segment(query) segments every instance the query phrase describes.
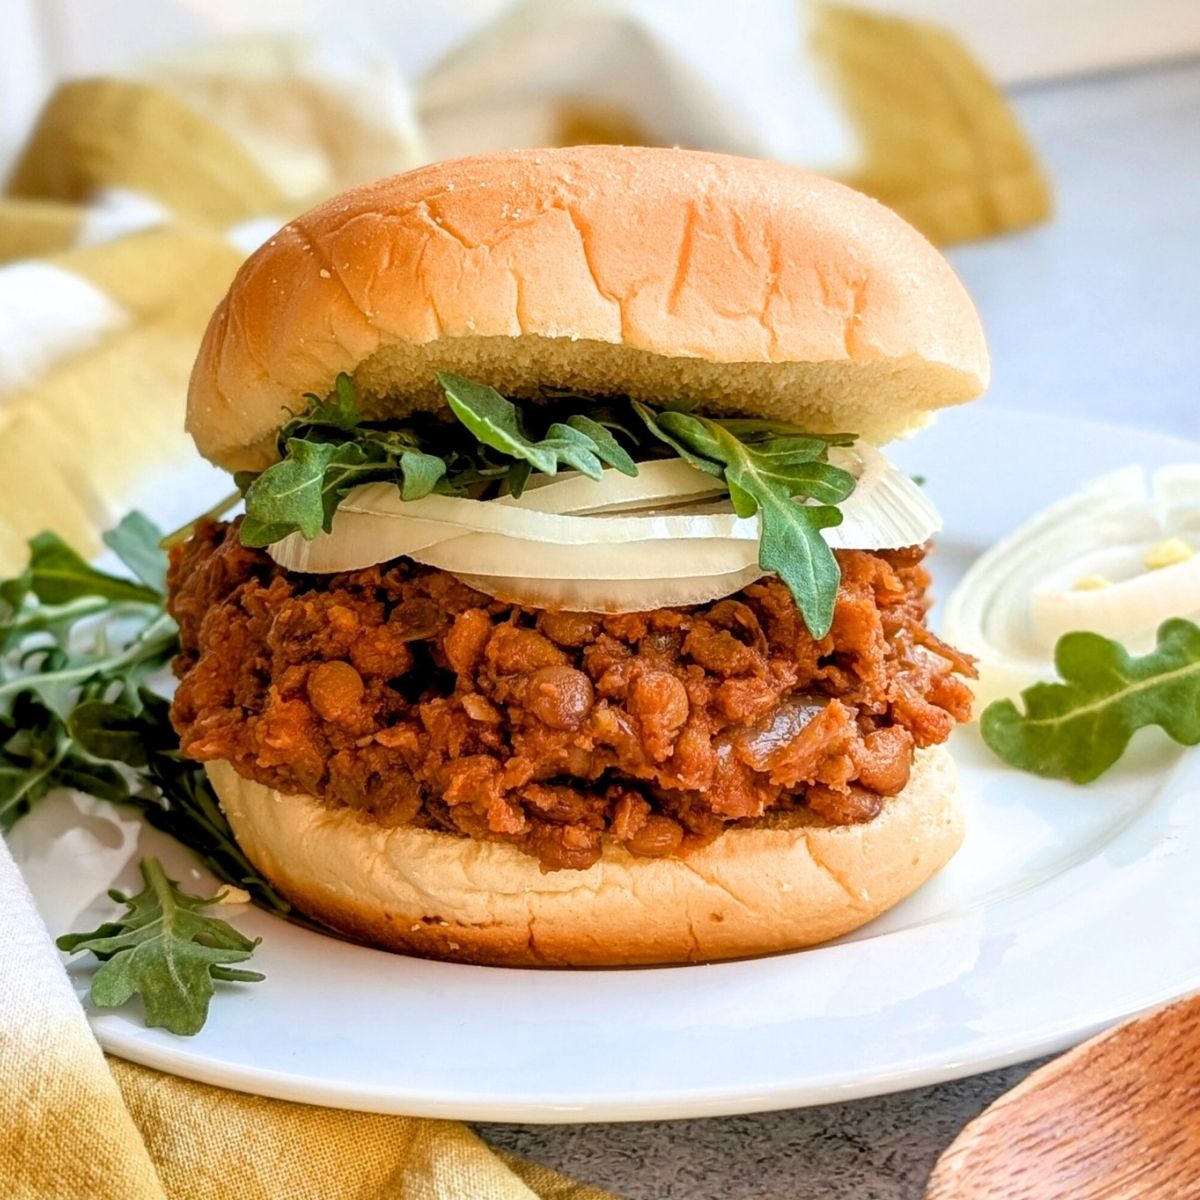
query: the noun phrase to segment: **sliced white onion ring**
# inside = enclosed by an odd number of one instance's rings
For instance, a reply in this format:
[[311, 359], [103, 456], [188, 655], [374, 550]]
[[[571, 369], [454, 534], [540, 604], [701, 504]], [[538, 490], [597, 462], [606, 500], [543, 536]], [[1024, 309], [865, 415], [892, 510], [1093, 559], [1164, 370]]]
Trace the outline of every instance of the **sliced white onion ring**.
[[537, 608], [610, 613], [641, 612], [663, 607], [681, 607], [706, 603], [733, 594], [762, 577], [762, 569], [756, 563], [742, 570], [727, 574], [673, 578], [607, 580], [601, 590], [591, 580], [540, 580], [524, 578], [458, 574], [463, 582], [499, 600]]
[[825, 540], [835, 549], [898, 549], [922, 544], [943, 527], [940, 514], [920, 486], [908, 475], [892, 464], [875, 446], [859, 441], [851, 448], [832, 448], [829, 454], [830, 462], [856, 475], [856, 486], [848, 499], [838, 506], [842, 516], [841, 524], [824, 531]]
[[626, 544], [592, 543], [550, 545], [528, 542], [493, 534], [465, 534], [413, 552], [410, 556], [418, 562], [457, 574], [487, 575], [536, 580], [592, 580], [685, 578], [738, 572], [758, 563], [757, 542], [718, 537], [689, 540], [652, 540]]
[[[338, 510], [407, 521], [442, 522], [448, 539], [466, 532], [495, 533], [525, 541], [562, 545], [589, 543], [625, 544], [645, 540], [701, 538], [731, 538], [757, 542], [758, 518], [740, 518], [729, 508], [727, 512], [706, 515], [702, 522], [685, 512], [660, 513], [656, 511], [618, 516], [578, 516], [547, 512], [530, 507], [433, 494], [414, 501], [403, 501], [397, 488], [389, 484], [374, 484], [355, 490]], [[607, 483], [607, 479], [591, 486], [600, 487]]]
[[1135, 653], [1151, 648], [1158, 625], [1168, 617], [1200, 615], [1200, 555], [1153, 570], [1146, 566], [1146, 552], [1167, 538], [1178, 538], [1200, 552], [1200, 464], [1183, 464], [1158, 470], [1149, 480], [1141, 466], [1131, 466], [1097, 479], [1078, 492], [1044, 510], [991, 547], [972, 566], [947, 601], [941, 630], [953, 645], [980, 658], [980, 678], [975, 688], [980, 702], [1013, 695], [1036, 680], [1053, 676], [1053, 649], [1059, 637], [1072, 630], [1090, 630], [1118, 640]]
[[679, 459], [663, 459], [640, 464], [637, 475], [630, 477], [611, 469], [606, 470], [600, 483], [579, 472], [565, 472], [551, 477], [534, 475], [520, 497], [502, 496], [491, 502], [503, 506], [525, 508], [547, 513], [583, 515], [651, 509], [664, 502], [673, 506], [695, 500], [725, 496], [729, 494], [720, 480]]
[[[333, 530], [308, 542], [295, 534], [271, 546], [269, 552], [287, 570], [323, 573], [357, 569], [403, 556], [462, 576], [484, 592], [532, 604], [570, 604], [592, 611], [634, 611], [646, 608], [656, 589], [660, 599], [648, 607], [704, 602], [735, 591], [763, 573], [758, 564], [759, 517], [739, 518], [712, 477], [676, 459], [643, 464], [636, 479], [608, 469], [599, 483], [572, 472], [543, 481], [518, 496], [482, 501], [436, 495], [405, 503], [393, 485], [376, 483], [353, 491], [334, 516]], [[843, 523], [824, 532], [834, 548], [885, 549], [922, 543], [941, 526], [937, 513], [922, 491], [875, 448], [862, 444], [831, 452], [831, 459], [857, 476], [856, 489], [841, 507]]]
[[446, 539], [448, 530], [444, 523], [385, 518], [373, 513], [362, 513], [339, 509], [334, 518], [332, 531], [308, 541], [296, 532], [269, 546], [266, 551], [284, 569], [295, 572], [323, 574], [357, 570], [401, 556], [410, 556], [421, 549]]

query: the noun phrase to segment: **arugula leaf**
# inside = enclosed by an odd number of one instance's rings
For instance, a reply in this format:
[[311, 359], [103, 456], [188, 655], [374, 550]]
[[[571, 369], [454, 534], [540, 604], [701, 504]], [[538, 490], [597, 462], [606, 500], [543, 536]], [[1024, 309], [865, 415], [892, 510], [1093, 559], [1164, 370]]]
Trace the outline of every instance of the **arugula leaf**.
[[[638, 471], [636, 463], [626, 450], [621, 446], [609, 428], [597, 421], [583, 414], [574, 414], [567, 418], [566, 425], [586, 436], [591, 441], [593, 453], [603, 462], [629, 477], [636, 477]], [[552, 431], [557, 426], [550, 426]]]
[[[37, 700], [39, 708], [21, 707], [24, 718], [16, 726], [0, 727], [0, 764], [8, 757], [20, 763], [34, 755], [34, 747], [21, 744], [36, 732], [42, 758], [48, 753], [55, 717], [60, 719], [83, 691], [92, 696], [115, 690], [134, 695], [140, 680], [166, 663], [177, 649], [174, 624], [162, 610], [163, 595], [149, 586], [90, 567], [56, 535], [43, 532], [30, 541], [30, 564], [18, 578], [0, 583], [5, 605], [0, 631], [0, 714], [12, 718], [23, 695]], [[138, 540], [137, 554], [146, 572], [153, 573], [153, 556], [145, 544], [158, 536], [158, 530], [143, 517], [137, 526], [126, 526], [125, 549], [133, 555], [131, 536]]]
[[[352, 381], [346, 373], [340, 373], [335, 381], [335, 391], [330, 401], [324, 405], [317, 399], [318, 409], [322, 414], [322, 419], [331, 426], [345, 430], [353, 429], [361, 419], [359, 411], [358, 396]], [[310, 393], [308, 399], [314, 399]]]
[[[177, 630], [153, 584], [164, 576], [158, 529], [141, 515], [127, 519], [104, 539], [143, 582], [139, 583], [92, 569], [58, 539], [46, 534], [31, 541], [31, 566], [14, 579], [0, 581], [0, 832], [8, 828], [37, 802], [56, 788], [73, 788], [103, 800], [137, 807], [148, 822], [196, 852], [219, 878], [246, 890], [262, 907], [317, 930], [321, 925], [298, 914], [257, 872], [235, 840], [201, 764], [184, 758], [169, 718], [169, 702], [144, 684], [179, 651]], [[197, 910], [210, 902], [181, 895], [153, 862], [142, 869], [148, 885], [125, 920], [64, 939], [64, 949], [94, 949], [105, 961], [92, 986], [97, 1004], [118, 1004], [140, 991], [149, 1021], [186, 1034], [202, 1025], [216, 980], [260, 978], [229, 965], [246, 957], [255, 944]]]
[[165, 873], [157, 858], [144, 858], [139, 867], [146, 887], [132, 898], [114, 890], [108, 894], [127, 906], [127, 912], [116, 921], [106, 922], [93, 931], [68, 934], [58, 939], [57, 946], [68, 953], [91, 952], [102, 962], [92, 979], [90, 992], [93, 1003], [101, 1007], [119, 1007], [136, 994], [142, 998], [147, 1023], [181, 1035], [193, 1035], [204, 1025], [216, 980], [251, 982], [266, 978], [260, 973], [231, 967], [248, 959], [260, 940], [247, 938], [225, 921], [205, 913], [217, 900], [184, 893]]
[[1178, 617], [1160, 625], [1155, 649], [1140, 657], [1131, 656], [1119, 643], [1092, 632], [1068, 632], [1055, 647], [1055, 667], [1063, 682], [1036, 684], [1022, 691], [1023, 714], [1011, 700], [995, 701], [985, 709], [979, 724], [984, 741], [1005, 763], [1026, 771], [1083, 784], [1097, 778], [1119, 760], [1136, 730], [1157, 724], [1176, 742], [1189, 746], [1200, 743], [1200, 626]]
[[[42, 797], [58, 787], [78, 788], [108, 800], [125, 800], [130, 787], [120, 772], [87, 753], [70, 734], [65, 718], [81, 696], [123, 695], [136, 697], [139, 680], [163, 666], [178, 648], [173, 623], [161, 610], [162, 596], [149, 585], [165, 561], [157, 547], [158, 530], [145, 518], [124, 522], [112, 537], [149, 577], [141, 584], [91, 568], [56, 536], [44, 534], [32, 539], [30, 566], [19, 576], [0, 585], [0, 830], [6, 829]], [[78, 628], [89, 628], [90, 637], [79, 636]]]
[[527, 434], [521, 411], [495, 389], [447, 372], [437, 377], [456, 422], [418, 414], [402, 427], [362, 419], [354, 386], [348, 376], [338, 376], [334, 395], [325, 400], [309, 396], [309, 408], [285, 423], [277, 439], [281, 460], [258, 475], [240, 474], [236, 481], [244, 493], [247, 513], [240, 532], [246, 545], [265, 546], [296, 531], [308, 539], [330, 529], [336, 507], [351, 489], [367, 482], [395, 482], [404, 500], [417, 500], [434, 491], [460, 495], [506, 481], [513, 494], [520, 495], [532, 470], [551, 475], [564, 465], [599, 480], [606, 465], [636, 476], [637, 464], [615, 435], [631, 436], [618, 420], [604, 422], [573, 412], [558, 420], [553, 407], [538, 415], [551, 417], [538, 437]]
[[[309, 396], [310, 408], [284, 425], [279, 436], [280, 460], [260, 474], [240, 473], [234, 478], [245, 497], [246, 513], [240, 535], [245, 545], [266, 546], [296, 531], [307, 539], [331, 528], [334, 511], [348, 492], [363, 484], [382, 481], [396, 482], [404, 500], [417, 500], [439, 487], [448, 469], [445, 457], [423, 451], [419, 439], [411, 430], [378, 428], [362, 421], [354, 385], [346, 375], [338, 375], [334, 395], [327, 400]], [[505, 468], [497, 468], [492, 474], [503, 475]]]
[[151, 586], [101, 572], [91, 567], [56, 534], [47, 531], [39, 534], [30, 541], [31, 558], [28, 570], [29, 591], [45, 604], [62, 604], [82, 596], [97, 597], [115, 601], [128, 601], [155, 604], [161, 600], [161, 592]]
[[[600, 479], [606, 462], [627, 474], [637, 475], [636, 464], [608, 429], [580, 414], [572, 414], [567, 420], [550, 422], [543, 438], [536, 440], [526, 435], [520, 409], [493, 388], [444, 371], [437, 376], [451, 411], [481, 444], [544, 474], [553, 475], [563, 464], [596, 480]], [[529, 472], [521, 467], [519, 479], [522, 486]]]
[[117, 770], [96, 760], [80, 748], [66, 729], [60, 716], [40, 701], [32, 691], [24, 691], [15, 698], [10, 715], [0, 725], [0, 831], [8, 829], [39, 800], [58, 787], [76, 788], [107, 800], [124, 801], [129, 797], [129, 784]]
[[[113, 651], [103, 630], [97, 630], [97, 639], [81, 651], [70, 648], [71, 638], [65, 627], [59, 629], [57, 644], [33, 646], [17, 660], [17, 670], [0, 675], [0, 715], [9, 711], [17, 696], [26, 692], [34, 693], [47, 708], [61, 717], [71, 708], [79, 691], [92, 695], [116, 689], [127, 695], [135, 695], [139, 681], [168, 662], [177, 649], [174, 622], [161, 611], [138, 625], [136, 635]], [[77, 610], [92, 616], [97, 610], [90, 605]]]
[[718, 478], [723, 478], [724, 472], [723, 466], [719, 461], [696, 452], [681, 440], [672, 436], [667, 425], [663, 424], [663, 418], [678, 410], [665, 410], [656, 413], [654, 409], [637, 401], [631, 401], [632, 407], [652, 435], [675, 451], [677, 455], [692, 466]]
[[[260, 905], [295, 920], [291, 907], [253, 868], [233, 837], [201, 765], [182, 757], [169, 717], [169, 703], [144, 685], [145, 679], [166, 665], [178, 650], [177, 630], [161, 603], [133, 603], [84, 594], [61, 604], [43, 604], [28, 587], [29, 572], [0, 584], [0, 601], [17, 604], [0, 627], [0, 831], [8, 828], [36, 802], [58, 787], [74, 788], [106, 800], [133, 805], [154, 825], [198, 853], [219, 878], [248, 890]], [[157, 540], [158, 530], [144, 517], [123, 525], [136, 531], [143, 563], [149, 573], [147, 544]], [[110, 585], [120, 579], [87, 569], [98, 590], [117, 591]]]
[[[83, 751], [66, 726], [66, 715], [80, 696], [136, 695], [139, 680], [162, 667], [178, 648], [173, 621], [161, 611], [162, 597], [151, 585], [165, 563], [157, 544], [158, 529], [143, 517], [123, 522], [112, 538], [129, 558], [136, 559], [146, 578], [141, 584], [93, 569], [56, 535], [42, 534], [30, 542], [30, 565], [18, 577], [0, 584], [0, 797], [0, 831], [9, 828], [39, 800], [59, 787], [73, 787], [107, 800], [126, 800], [131, 787], [118, 770]], [[79, 625], [90, 626], [90, 639], [76, 636]]]
[[157, 595], [165, 595], [168, 559], [160, 544], [163, 535], [156, 525], [140, 512], [131, 511], [112, 529], [103, 534], [103, 542], [115, 552], [119, 559], [137, 578]]
[[509, 457], [525, 461], [544, 474], [555, 474], [558, 459], [554, 452], [532, 442], [522, 431], [519, 409], [495, 389], [450, 373], [440, 372], [437, 376], [451, 411], [479, 442]]
[[[135, 711], [131, 705], [98, 699], [89, 699], [77, 704], [67, 717], [67, 730], [73, 740], [84, 752], [100, 760], [123, 763], [132, 768], [146, 768], [153, 743], [148, 737], [147, 722], [142, 711]], [[159, 698], [143, 690], [139, 695], [140, 709], [154, 705]]]
[[[814, 639], [824, 637], [831, 627], [840, 579], [840, 567], [821, 530], [841, 523], [841, 512], [827, 504], [811, 506], [796, 503], [797, 496], [844, 499], [853, 487], [853, 477], [841, 471], [845, 482], [814, 478], [811, 472], [798, 471], [788, 475], [772, 471], [746, 447], [724, 434], [724, 448], [728, 455], [725, 474], [741, 516], [757, 510], [761, 514], [762, 528], [759, 546], [759, 565], [776, 573], [788, 586]], [[803, 464], [813, 469], [824, 464]], [[837, 469], [825, 466], [830, 473]]]
[[831, 446], [846, 447], [853, 445], [857, 438], [855, 434], [841, 433], [816, 435], [803, 433], [789, 423], [776, 420], [753, 418], [721, 418], [720, 423], [727, 432], [747, 444], [793, 437], [798, 434], [806, 439], [818, 441], [827, 447]]
[[[831, 627], [840, 579], [839, 564], [820, 530], [840, 524], [842, 514], [833, 506], [847, 498], [854, 488], [854, 476], [823, 461], [831, 439], [796, 435], [797, 431], [774, 425], [771, 439], [747, 444], [730, 432], [725, 423], [678, 411], [666, 411], [655, 415], [643, 406], [638, 409], [651, 431], [667, 438], [691, 461], [713, 464], [729, 488], [736, 513], [744, 517], [760, 514], [762, 525], [759, 546], [759, 565], [776, 573], [789, 588], [814, 639], [824, 637]], [[797, 503], [799, 497], [820, 501], [816, 506]]]
[[516, 498], [520, 498], [526, 487], [533, 468], [528, 462], [523, 461], [515, 463], [508, 473], [507, 482], [511, 495]]
[[307, 393], [302, 397], [307, 406], [300, 414], [292, 414], [290, 421], [281, 428], [279, 439], [281, 445], [292, 436], [306, 436], [315, 430], [322, 429], [333, 431], [354, 431], [362, 420], [355, 386], [347, 375], [340, 373], [336, 379], [333, 393], [324, 398], [312, 393]]
[[430, 494], [446, 473], [446, 465], [442, 458], [413, 449], [402, 451], [400, 455], [400, 466], [403, 477], [401, 488], [401, 496], [404, 501], [416, 500]]
[[353, 489], [367, 483], [399, 480], [403, 500], [416, 500], [430, 493], [446, 471], [443, 460], [410, 448], [402, 441], [382, 435], [357, 442], [324, 442], [289, 439], [283, 458], [249, 484], [245, 497], [247, 513], [239, 535], [245, 545], [266, 546], [295, 531], [307, 539], [331, 528], [333, 516], [342, 499]]
[[32, 572], [28, 566], [16, 577], [0, 582], [0, 651], [4, 648], [11, 633], [15, 628], [32, 585]]
[[339, 443], [310, 441], [293, 438], [288, 441], [284, 458], [261, 475], [250, 485], [245, 497], [247, 512], [241, 534], [244, 543], [253, 546], [268, 545], [294, 529], [310, 540], [329, 525], [337, 504], [339, 486], [351, 470], [367, 461], [362, 446], [352, 442]]
[[307, 927], [328, 932], [319, 923], [300, 914], [255, 870], [233, 835], [201, 764], [183, 757], [169, 716], [170, 702], [156, 693], [141, 687], [134, 701], [85, 700], [73, 709], [66, 725], [79, 750], [93, 759], [117, 762], [134, 770], [134, 784], [120, 800], [136, 806], [149, 823], [197, 853], [218, 878], [246, 890], [260, 907]]
[[595, 452], [595, 443], [587, 434], [575, 427], [557, 421], [549, 426], [546, 438], [538, 445], [553, 451], [556, 455], [555, 470], [559, 461], [598, 482], [603, 476], [603, 462]]

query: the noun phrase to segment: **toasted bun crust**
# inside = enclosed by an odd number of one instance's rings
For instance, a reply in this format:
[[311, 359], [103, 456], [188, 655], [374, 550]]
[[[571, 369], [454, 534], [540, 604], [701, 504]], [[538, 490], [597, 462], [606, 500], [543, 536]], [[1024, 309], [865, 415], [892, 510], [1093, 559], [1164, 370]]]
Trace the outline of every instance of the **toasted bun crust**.
[[355, 375], [374, 417], [440, 404], [433, 376], [438, 369], [456, 370], [519, 396], [542, 384], [630, 394], [649, 400], [691, 396], [716, 411], [738, 411], [791, 420], [816, 432], [849, 431], [879, 441], [921, 425], [934, 409], [976, 397], [988, 384], [988, 357], [978, 318], [966, 291], [940, 253], [895, 213], [842, 185], [785, 165], [693, 151], [605, 146], [514, 152], [435, 164], [347, 192], [289, 223], [245, 263], [209, 324], [191, 380], [187, 424], [202, 454], [228, 469], [259, 469], [274, 459], [274, 433], [306, 393], [327, 394], [340, 371]]
[[916, 889], [947, 862], [960, 845], [963, 835], [954, 763], [945, 747], [918, 752], [909, 784], [870, 824], [841, 827], [817, 825], [730, 830], [687, 860], [634, 858], [619, 846], [610, 846], [589, 870], [542, 873], [536, 861], [513, 847], [404, 826], [385, 828], [346, 809], [332, 809], [309, 797], [286, 795], [241, 778], [226, 761], [207, 768], [238, 841], [256, 867], [299, 909], [358, 939], [393, 951], [484, 964], [602, 966], [709, 961], [795, 949], [835, 938], [868, 922]]

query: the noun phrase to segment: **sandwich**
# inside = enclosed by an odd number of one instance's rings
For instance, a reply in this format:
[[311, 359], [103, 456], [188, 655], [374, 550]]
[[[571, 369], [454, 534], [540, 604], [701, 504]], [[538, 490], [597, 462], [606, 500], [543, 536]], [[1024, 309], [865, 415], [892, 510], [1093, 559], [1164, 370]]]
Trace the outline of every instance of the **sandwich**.
[[985, 390], [990, 367], [976, 310], [946, 260], [896, 214], [846, 187], [788, 166], [676, 149], [589, 147], [504, 153], [432, 165], [341, 194], [287, 225], [246, 261], [208, 326], [190, 382], [187, 425], [202, 455], [235, 475], [246, 512], [232, 521], [203, 520], [173, 553], [168, 587], [181, 638], [172, 716], [185, 755], [204, 762], [238, 842], [259, 871], [302, 912], [359, 941], [405, 953], [484, 964], [593, 966], [708, 961], [797, 949], [846, 934], [893, 906], [941, 869], [962, 842], [962, 817], [948, 737], [970, 715], [972, 662], [929, 631], [926, 549], [941, 520], [919, 484], [889, 462], [878, 446]]

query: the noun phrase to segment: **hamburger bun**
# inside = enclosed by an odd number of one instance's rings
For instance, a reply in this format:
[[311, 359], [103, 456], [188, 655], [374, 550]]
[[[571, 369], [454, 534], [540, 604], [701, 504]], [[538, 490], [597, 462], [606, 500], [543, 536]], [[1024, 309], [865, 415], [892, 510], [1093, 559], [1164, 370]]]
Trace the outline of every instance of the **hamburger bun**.
[[227, 761], [208, 763], [208, 773], [239, 843], [258, 870], [297, 908], [357, 940], [404, 953], [475, 963], [516, 966], [607, 966], [711, 961], [797, 949], [849, 933], [897, 903], [939, 870], [959, 848], [963, 833], [954, 762], [944, 746], [918, 751], [908, 785], [865, 825], [829, 826], [802, 814], [787, 822], [729, 829], [689, 858], [637, 858], [612, 843], [588, 870], [543, 873], [535, 860], [512, 846], [408, 826], [386, 827], [348, 808], [328, 806], [309, 796], [287, 795], [240, 777]]
[[852, 432], [877, 442], [921, 426], [933, 411], [982, 393], [990, 370], [979, 319], [965, 290], [941, 254], [895, 213], [844, 186], [789, 166], [695, 151], [607, 146], [513, 152], [435, 164], [342, 194], [288, 224], [245, 262], [207, 329], [188, 392], [188, 427], [203, 455], [229, 470], [260, 470], [276, 458], [275, 433], [307, 392], [326, 395], [341, 371], [355, 377], [370, 417], [396, 416], [442, 404], [433, 374], [453, 370], [520, 397], [548, 385], [661, 401], [688, 396], [709, 409], [789, 420], [814, 432]]

